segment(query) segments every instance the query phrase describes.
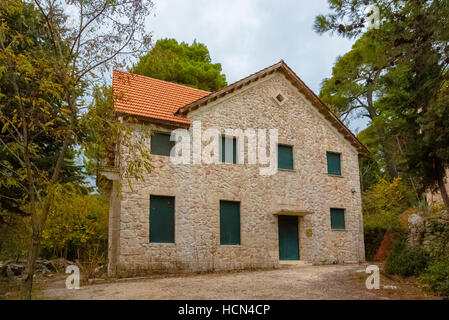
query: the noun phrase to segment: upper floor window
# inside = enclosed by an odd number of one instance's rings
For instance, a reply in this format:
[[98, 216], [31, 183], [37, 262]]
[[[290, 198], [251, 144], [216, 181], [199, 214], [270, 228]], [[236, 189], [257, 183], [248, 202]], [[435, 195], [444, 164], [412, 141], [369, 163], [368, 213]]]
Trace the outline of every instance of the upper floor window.
[[219, 157], [221, 162], [224, 163], [233, 164], [237, 164], [237, 138], [233, 137], [228, 137], [222, 136], [221, 140], [220, 141], [220, 153]]
[[293, 147], [291, 146], [278, 144], [278, 169], [291, 170], [295, 169], [294, 168], [293, 159]]
[[155, 133], [151, 138], [151, 154], [165, 156], [170, 156], [171, 149], [174, 147], [175, 143], [174, 141], [170, 141], [170, 134], [168, 133]]
[[341, 153], [327, 152], [327, 158], [328, 174], [330, 175], [334, 175], [341, 176]]

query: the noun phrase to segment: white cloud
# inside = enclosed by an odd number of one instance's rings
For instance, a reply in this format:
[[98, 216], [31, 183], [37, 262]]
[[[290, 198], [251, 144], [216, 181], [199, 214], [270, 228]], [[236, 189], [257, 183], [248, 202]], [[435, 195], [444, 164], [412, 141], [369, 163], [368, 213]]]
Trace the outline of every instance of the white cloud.
[[316, 15], [328, 12], [327, 0], [281, 0], [277, 1], [267, 0], [155, 0], [155, 16], [149, 22], [148, 28], [154, 31], [154, 39], [165, 38], [172, 38], [191, 43], [194, 39], [207, 45], [214, 62], [220, 62], [229, 84], [259, 70], [284, 59], [290, 66], [306, 83], [313, 90], [318, 94], [322, 79], [330, 76], [337, 57], [349, 51], [353, 42], [336, 36], [320, 35], [313, 31], [313, 25]]

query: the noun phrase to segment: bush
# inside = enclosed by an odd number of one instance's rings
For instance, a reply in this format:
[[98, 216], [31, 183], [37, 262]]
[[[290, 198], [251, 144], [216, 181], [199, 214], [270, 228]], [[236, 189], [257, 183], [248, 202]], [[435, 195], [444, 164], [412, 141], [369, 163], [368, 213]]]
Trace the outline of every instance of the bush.
[[431, 220], [430, 223], [430, 228], [433, 233], [441, 233], [445, 231], [446, 225], [440, 221], [436, 220]]
[[364, 231], [365, 247], [365, 251], [366, 259], [369, 261], [373, 261], [373, 260], [382, 241], [385, 234], [386, 230], [385, 228], [377, 227], [365, 226]]
[[41, 255], [45, 258], [50, 258], [61, 257], [72, 260], [77, 259], [90, 262], [94, 260], [105, 260], [107, 252], [108, 226], [108, 199], [106, 195], [94, 194], [84, 194], [75, 189], [65, 188], [59, 192], [55, 192], [54, 200], [46, 226], [43, 232], [41, 246]]
[[449, 261], [446, 259], [441, 259], [441, 258], [431, 262], [427, 268], [426, 268], [424, 273], [421, 277], [422, 282], [430, 287], [430, 288], [446, 298], [449, 299]]
[[368, 190], [362, 193], [362, 197], [364, 221], [364, 227], [380, 227], [392, 231], [401, 228], [398, 217], [410, 206], [406, 196], [405, 185], [401, 178], [396, 178], [391, 182], [385, 177], [379, 177], [379, 181]]
[[428, 253], [424, 249], [417, 247], [409, 247], [402, 243], [399, 243], [394, 246], [386, 261], [385, 266], [385, 271], [390, 274], [395, 274], [403, 276], [407, 276], [420, 275], [424, 271], [427, 266], [429, 258]]

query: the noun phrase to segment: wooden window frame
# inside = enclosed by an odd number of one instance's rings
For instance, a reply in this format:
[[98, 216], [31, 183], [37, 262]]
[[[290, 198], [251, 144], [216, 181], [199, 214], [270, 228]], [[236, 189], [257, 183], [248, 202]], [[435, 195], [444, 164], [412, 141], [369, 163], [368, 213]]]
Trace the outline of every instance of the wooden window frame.
[[[241, 225], [241, 203], [240, 201], [220, 200], [219, 203], [219, 234], [220, 246], [230, 247], [235, 246], [241, 246], [241, 241], [242, 237], [241, 230], [242, 230]], [[239, 223], [238, 227], [239, 229], [238, 233], [239, 239], [238, 243], [223, 243], [222, 230], [222, 203], [238, 203], [239, 212]]]
[[[150, 244], [175, 244], [176, 242], [176, 198], [175, 196], [163, 195], [151, 194], [149, 197], [149, 202], [150, 200], [149, 207], [149, 235], [148, 240]], [[153, 233], [151, 229], [152, 227], [152, 221], [151, 217], [152, 213], [151, 208], [152, 197], [167, 198], [172, 198], [173, 200], [173, 240], [171, 241], [165, 241], [153, 240], [152, 242], [152, 233]]]
[[171, 135], [171, 132], [156, 131], [158, 132], [154, 132], [150, 139], [150, 151], [151, 155], [161, 156], [166, 157], [170, 157], [170, 153], [167, 155], [165, 154], [153, 153], [153, 141], [154, 143], [153, 137], [156, 135], [162, 135], [169, 136], [169, 142], [173, 144], [169, 147], [171, 153], [171, 151], [175, 144], [175, 141], [171, 141], [170, 139]]
[[[328, 151], [326, 151], [326, 159], [327, 169], [327, 173], [329, 176], [338, 177], [342, 177], [342, 153], [338, 152]], [[338, 155], [339, 157], [339, 174], [329, 172], [329, 155]]]
[[[331, 230], [334, 231], [346, 231], [347, 229], [346, 208], [330, 208], [330, 222]], [[332, 216], [333, 210], [338, 210], [341, 212], [342, 210], [343, 216], [344, 228], [334, 228], [332, 222]]]
[[[295, 171], [295, 163], [294, 150], [294, 146], [292, 145], [282, 143], [278, 143], [277, 146], [278, 159], [278, 163], [277, 166], [279, 171], [291, 171], [289, 172]], [[280, 168], [279, 165], [279, 147], [281, 146], [285, 147], [289, 147], [291, 148], [292, 164], [292, 168]]]

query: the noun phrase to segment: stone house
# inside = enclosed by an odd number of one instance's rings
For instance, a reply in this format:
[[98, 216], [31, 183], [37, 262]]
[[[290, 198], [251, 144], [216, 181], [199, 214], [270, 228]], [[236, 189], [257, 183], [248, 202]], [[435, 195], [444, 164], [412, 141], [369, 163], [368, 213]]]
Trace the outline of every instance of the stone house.
[[[113, 77], [114, 94], [128, 97], [114, 101], [117, 115], [131, 114], [137, 117], [142, 125], [152, 125], [156, 128], [150, 142], [154, 169], [143, 182], [136, 180], [131, 191], [127, 183], [123, 183], [119, 193], [112, 190], [109, 223], [109, 274], [144, 269], [185, 272], [279, 267], [283, 263], [305, 262], [314, 264], [347, 263], [361, 262], [365, 260], [359, 169], [359, 157], [368, 151], [351, 132], [301, 80], [283, 60], [213, 93], [125, 72], [115, 71]], [[174, 164], [169, 157], [173, 143], [170, 139], [170, 131], [183, 128], [192, 135], [194, 122], [200, 123], [203, 131], [213, 128], [221, 132], [218, 163]], [[252, 153], [243, 147], [248, 137], [230, 137], [222, 131], [227, 128], [236, 130], [255, 129], [278, 129], [278, 142], [266, 149], [267, 155], [276, 147], [276, 172], [270, 175], [260, 175], [261, 164], [249, 164]], [[118, 175], [104, 173], [117, 184]], [[121, 167], [123, 159], [114, 159]]]

